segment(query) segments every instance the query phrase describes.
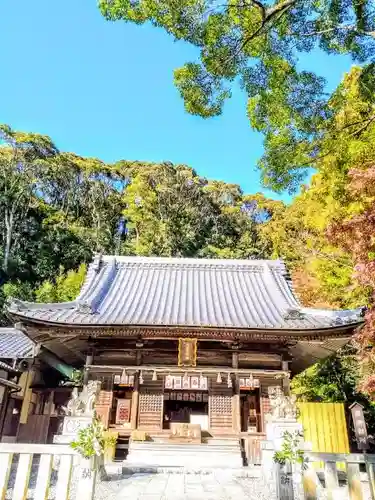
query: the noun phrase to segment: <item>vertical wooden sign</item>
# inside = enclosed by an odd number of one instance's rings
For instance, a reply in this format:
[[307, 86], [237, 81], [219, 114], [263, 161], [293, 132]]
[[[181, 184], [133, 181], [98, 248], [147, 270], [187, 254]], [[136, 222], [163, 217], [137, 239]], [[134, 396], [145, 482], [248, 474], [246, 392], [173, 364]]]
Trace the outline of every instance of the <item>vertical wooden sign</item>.
[[363, 412], [363, 406], [356, 402], [349, 407], [351, 411], [357, 443], [360, 450], [365, 450], [369, 448], [367, 429]]

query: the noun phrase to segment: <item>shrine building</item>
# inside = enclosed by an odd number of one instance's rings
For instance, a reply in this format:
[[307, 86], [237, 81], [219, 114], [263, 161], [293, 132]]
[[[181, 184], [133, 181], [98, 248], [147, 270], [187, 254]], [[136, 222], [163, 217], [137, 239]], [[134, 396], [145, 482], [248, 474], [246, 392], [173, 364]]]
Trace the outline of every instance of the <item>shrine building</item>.
[[[127, 442], [134, 431], [144, 432], [150, 441], [173, 444], [173, 436], [181, 436], [178, 425], [187, 424], [200, 431], [189, 435], [204, 443], [225, 439], [244, 443], [249, 463], [259, 451], [259, 444], [264, 437], [266, 417], [270, 410], [269, 393], [277, 388], [288, 395], [290, 377], [331, 354], [347, 342], [363, 321], [362, 310], [336, 311], [305, 308], [298, 301], [284, 263], [277, 260], [218, 260], [210, 259], [97, 256], [89, 267], [80, 295], [72, 302], [44, 304], [13, 300], [7, 310], [17, 329], [25, 333], [38, 347], [43, 369], [49, 366], [65, 375], [73, 368], [84, 368], [84, 380], [101, 380], [101, 388], [95, 411], [107, 428], [119, 432], [119, 446]], [[35, 403], [23, 428], [22, 436], [27, 441], [51, 442], [51, 436], [58, 431], [62, 415], [59, 410], [69, 399], [69, 389], [44, 376], [44, 382], [31, 382], [28, 388]]]

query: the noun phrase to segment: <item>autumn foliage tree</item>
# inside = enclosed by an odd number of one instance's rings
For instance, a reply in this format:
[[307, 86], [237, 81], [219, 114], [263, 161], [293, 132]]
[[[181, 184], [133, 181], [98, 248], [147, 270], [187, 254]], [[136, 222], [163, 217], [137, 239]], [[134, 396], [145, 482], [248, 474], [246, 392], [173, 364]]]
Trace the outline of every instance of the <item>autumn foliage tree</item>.
[[354, 169], [348, 172], [351, 180], [350, 187], [354, 196], [363, 199], [364, 210], [360, 213], [347, 220], [332, 224], [328, 233], [330, 240], [352, 254], [355, 264], [355, 275], [360, 284], [373, 292], [366, 316], [366, 324], [355, 337], [358, 345], [361, 358], [361, 364], [362, 380], [361, 387], [365, 392], [375, 395], [375, 269], [375, 157], [370, 164], [361, 169]]

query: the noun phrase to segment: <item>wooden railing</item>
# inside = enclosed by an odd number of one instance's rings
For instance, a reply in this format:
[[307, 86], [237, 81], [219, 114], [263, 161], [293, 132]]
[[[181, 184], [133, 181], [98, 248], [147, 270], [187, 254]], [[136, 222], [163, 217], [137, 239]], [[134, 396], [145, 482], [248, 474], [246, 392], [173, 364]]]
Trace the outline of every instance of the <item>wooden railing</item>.
[[[317, 467], [314, 467], [314, 463], [324, 464], [322, 470], [324, 478], [324, 484], [327, 496], [325, 497], [333, 500], [337, 499], [366, 500], [369, 498], [374, 498], [375, 492], [374, 467], [375, 469], [375, 455], [351, 454], [311, 453], [306, 454], [308, 468], [303, 473], [303, 483], [306, 500], [315, 500], [319, 498], [318, 488], [321, 483], [318, 477]], [[339, 474], [343, 474], [347, 493], [339, 483]], [[338, 470], [338, 464], [344, 464], [343, 471]], [[364, 486], [366, 486], [367, 492], [364, 491]]]
[[71, 497], [81, 500], [90, 500], [94, 498], [96, 472], [91, 469], [87, 461], [83, 460], [67, 445], [10, 444], [0, 443], [0, 500], [4, 499], [11, 491], [13, 500], [23, 500], [29, 497], [28, 491], [33, 490], [32, 496], [34, 500], [44, 500], [49, 497], [49, 491], [54, 489], [54, 500], [66, 500]]
[[247, 433], [241, 433], [241, 437], [243, 445], [246, 458], [248, 465], [261, 465], [261, 442], [266, 439], [266, 435], [262, 433], [249, 434]]

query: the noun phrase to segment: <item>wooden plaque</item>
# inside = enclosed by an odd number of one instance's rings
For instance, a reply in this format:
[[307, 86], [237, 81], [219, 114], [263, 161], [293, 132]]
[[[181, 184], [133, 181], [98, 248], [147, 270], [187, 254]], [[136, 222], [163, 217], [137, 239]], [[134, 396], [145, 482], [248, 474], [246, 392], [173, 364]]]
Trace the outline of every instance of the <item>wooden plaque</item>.
[[130, 420], [131, 399], [118, 399], [117, 401], [116, 418], [116, 424], [121, 424], [128, 423]]
[[183, 339], [179, 338], [178, 362], [178, 366], [183, 367], [196, 367], [197, 349], [197, 339]]

